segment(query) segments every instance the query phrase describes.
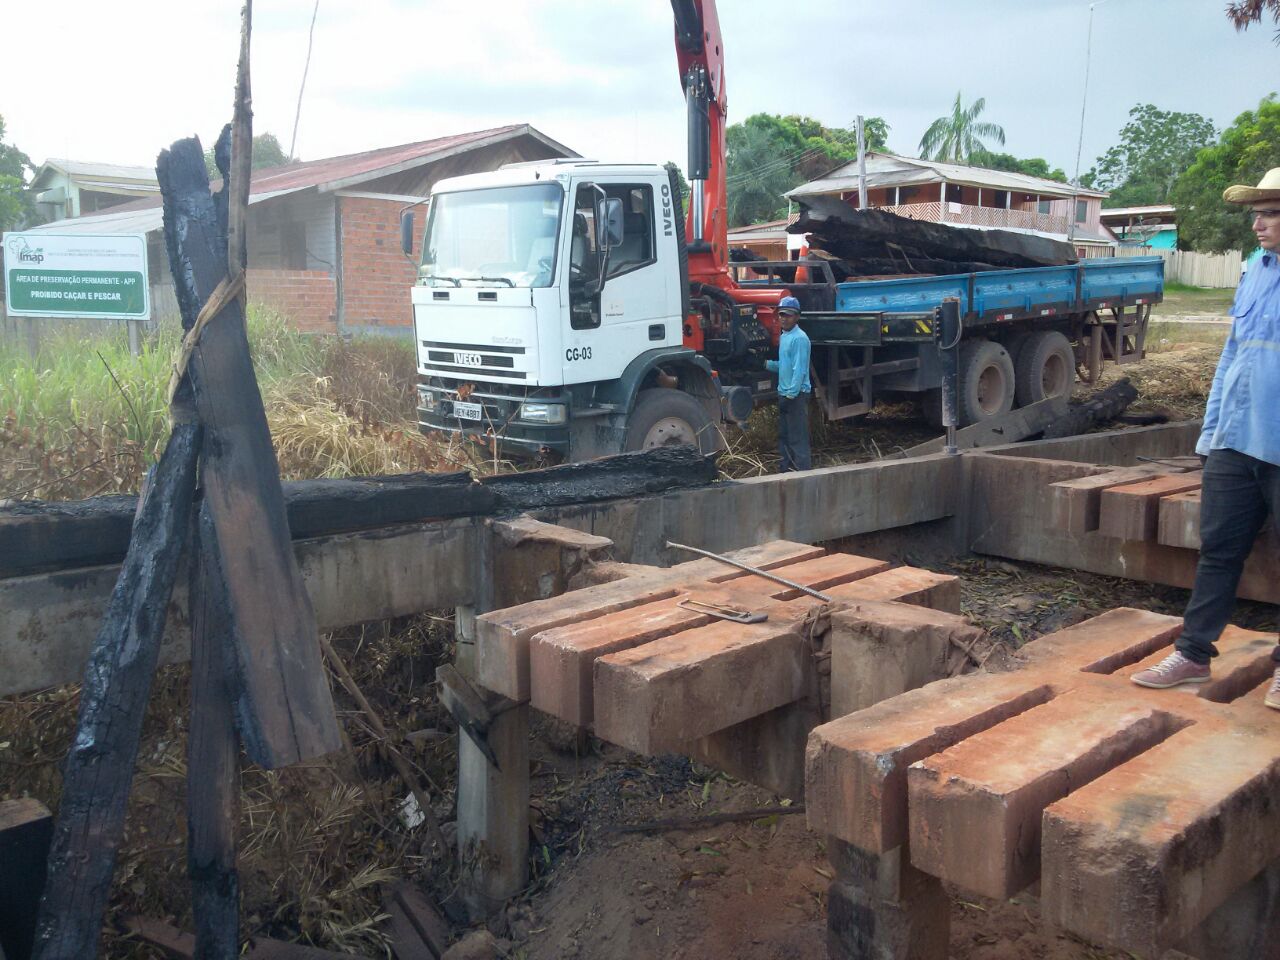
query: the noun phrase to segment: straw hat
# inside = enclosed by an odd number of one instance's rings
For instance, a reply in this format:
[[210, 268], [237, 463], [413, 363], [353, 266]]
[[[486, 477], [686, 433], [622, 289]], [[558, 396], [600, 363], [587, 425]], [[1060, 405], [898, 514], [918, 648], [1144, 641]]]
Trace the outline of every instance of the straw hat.
[[1255, 188], [1243, 185], [1234, 185], [1224, 191], [1223, 197], [1226, 202], [1243, 204], [1247, 204], [1261, 201], [1280, 199], [1280, 166], [1269, 170]]

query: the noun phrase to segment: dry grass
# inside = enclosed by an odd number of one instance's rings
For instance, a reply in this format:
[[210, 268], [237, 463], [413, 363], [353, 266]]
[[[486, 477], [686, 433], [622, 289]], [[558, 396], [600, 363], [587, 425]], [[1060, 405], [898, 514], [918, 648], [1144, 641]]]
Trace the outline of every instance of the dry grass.
[[[371, 956], [388, 956], [380, 924], [383, 885], [394, 878], [409, 877], [447, 899], [454, 878], [447, 864], [434, 860], [423, 827], [407, 828], [397, 811], [409, 790], [378, 754], [377, 741], [336, 682], [332, 687], [353, 750], [274, 773], [247, 765], [242, 779], [239, 860], [244, 934], [276, 937]], [[191, 921], [185, 866], [186, 729], [189, 710], [189, 667], [182, 665], [160, 669], [148, 708], [110, 905], [109, 928], [130, 913], [168, 919], [189, 929]], [[452, 622], [440, 615], [423, 615], [390, 623], [353, 628], [335, 636], [335, 645], [393, 734], [446, 726], [446, 718], [427, 686], [437, 665], [452, 660]], [[79, 697], [78, 684], [0, 701], [0, 798], [34, 796], [56, 811], [61, 788], [60, 766], [73, 732]], [[420, 773], [439, 819], [452, 820], [455, 755], [451, 737], [406, 754]], [[143, 946], [110, 933], [104, 942], [105, 958], [151, 957]]]

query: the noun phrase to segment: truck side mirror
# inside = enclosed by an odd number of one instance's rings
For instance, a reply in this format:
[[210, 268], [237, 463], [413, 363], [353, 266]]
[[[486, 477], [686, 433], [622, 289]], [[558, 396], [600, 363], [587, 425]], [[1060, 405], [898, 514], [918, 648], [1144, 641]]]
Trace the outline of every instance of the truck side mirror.
[[621, 244], [624, 239], [624, 226], [623, 205], [621, 200], [617, 198], [607, 198], [604, 218], [606, 246], [610, 249]]
[[407, 257], [412, 257], [414, 244], [414, 214], [412, 208], [400, 211], [400, 242], [402, 250]]

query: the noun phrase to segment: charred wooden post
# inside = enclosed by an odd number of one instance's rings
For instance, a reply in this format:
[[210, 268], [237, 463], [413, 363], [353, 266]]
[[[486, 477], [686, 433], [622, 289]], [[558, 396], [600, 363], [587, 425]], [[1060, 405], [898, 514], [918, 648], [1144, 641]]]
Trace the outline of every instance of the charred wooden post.
[[46, 864], [52, 833], [53, 819], [48, 809], [32, 797], [0, 801], [0, 890], [0, 957], [9, 960], [29, 960], [33, 944], [36, 914], [46, 875]]
[[192, 522], [189, 600], [190, 606], [192, 656], [187, 806], [188, 832], [187, 869], [191, 885], [195, 932], [195, 957], [199, 960], [232, 960], [239, 955], [239, 880], [236, 864], [237, 839], [240, 810], [240, 766], [239, 745], [234, 726], [234, 696], [230, 686], [231, 678], [229, 618], [217, 552], [202, 546], [213, 541], [212, 521], [207, 510], [200, 509]]
[[1085, 403], [1073, 407], [1046, 427], [1043, 434], [1044, 440], [1078, 435], [1097, 425], [1108, 423], [1121, 415], [1137, 397], [1138, 393], [1127, 377], [1113, 384]]
[[144, 713], [164, 631], [167, 609], [181, 553], [187, 539], [201, 429], [196, 423], [177, 423], [136, 516], [127, 555], [87, 665], [75, 738], [66, 760], [62, 798], [49, 859], [48, 882], [40, 906], [34, 955], [39, 960], [78, 960], [95, 955], [122, 829]]
[[[237, 727], [248, 755], [266, 768], [276, 768], [339, 749], [341, 740], [317, 641], [318, 631], [291, 546], [278, 466], [251, 360], [240, 300], [227, 296], [226, 207], [219, 211], [210, 192], [201, 146], [195, 138], [179, 141], [161, 154], [156, 168], [163, 198], [166, 240], [185, 328], [192, 329], [203, 305], [217, 292], [225, 305], [202, 331], [191, 350], [187, 374], [206, 437], [201, 453], [205, 501], [213, 523], [214, 540], [204, 547], [219, 552], [234, 646]], [[225, 133], [216, 152], [225, 175], [229, 172]]]

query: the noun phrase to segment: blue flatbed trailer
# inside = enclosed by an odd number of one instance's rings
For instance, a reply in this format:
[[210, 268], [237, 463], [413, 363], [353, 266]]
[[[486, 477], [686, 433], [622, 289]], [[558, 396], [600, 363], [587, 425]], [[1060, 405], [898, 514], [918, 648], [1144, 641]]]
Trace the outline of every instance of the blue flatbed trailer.
[[1088, 259], [1073, 265], [836, 283], [782, 284], [807, 290], [834, 290], [834, 310], [806, 310], [799, 322], [812, 341], [815, 389], [829, 420], [867, 413], [877, 400], [933, 393], [940, 386], [941, 372], [934, 328], [934, 311], [949, 297], [961, 301], [961, 415], [964, 422], [976, 422], [1047, 397], [1069, 395], [1078, 367], [1087, 370], [1085, 379], [1092, 383], [1104, 362], [1129, 363], [1141, 359], [1151, 306], [1163, 300], [1164, 260], [1158, 257]]

